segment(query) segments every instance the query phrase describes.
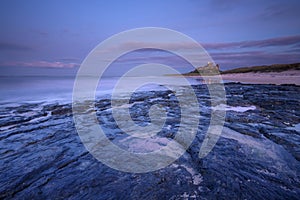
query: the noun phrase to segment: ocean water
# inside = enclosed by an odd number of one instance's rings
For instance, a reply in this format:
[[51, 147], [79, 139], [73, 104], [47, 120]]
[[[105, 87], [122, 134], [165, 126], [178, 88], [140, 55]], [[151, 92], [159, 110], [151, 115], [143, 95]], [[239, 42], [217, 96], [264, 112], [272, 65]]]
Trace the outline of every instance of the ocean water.
[[[36, 76], [29, 76], [25, 77], [19, 76], [14, 77], [0, 77], [0, 103], [12, 103], [16, 102], [20, 103], [25, 102], [49, 102], [53, 101], [68, 102], [72, 102], [72, 92], [73, 92], [75, 77], [58, 77]], [[178, 77], [163, 77], [164, 81], [164, 85], [159, 84], [156, 77], [130, 77], [125, 80], [123, 84], [120, 84], [118, 92], [127, 92], [137, 85], [137, 84], [142, 78], [143, 81], [149, 83], [140, 86], [137, 90], [142, 91], [159, 90], [163, 90], [168, 89], [164, 86], [173, 85], [179, 86], [187, 84], [180, 81]], [[114, 88], [120, 77], [102, 77], [98, 84], [96, 92], [96, 97], [104, 97], [111, 94]], [[202, 81], [198, 78], [187, 78], [188, 84], [194, 85], [201, 84]], [[88, 83], [90, 79], [95, 79], [96, 78], [86, 77]]]
[[72, 90], [73, 86], [74, 78], [68, 77], [51, 77], [34, 76], [30, 77], [0, 77], [0, 91], [1, 95], [0, 98], [0, 102], [26, 102], [47, 101], [57, 100], [60, 101], [70, 101], [72, 98]]

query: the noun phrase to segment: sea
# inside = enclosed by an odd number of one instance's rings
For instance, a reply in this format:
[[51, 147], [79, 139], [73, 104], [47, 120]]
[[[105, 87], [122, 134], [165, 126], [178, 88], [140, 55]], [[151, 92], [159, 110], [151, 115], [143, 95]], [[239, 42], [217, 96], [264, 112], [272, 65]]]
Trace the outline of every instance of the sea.
[[[72, 101], [72, 97], [75, 81], [75, 77], [66, 77], [44, 76], [2, 76], [0, 79], [0, 103], [16, 103], [51, 102], [55, 101], [68, 103]], [[158, 81], [157, 77], [130, 77], [125, 79], [122, 83], [118, 85], [119, 91], [126, 92], [130, 90], [134, 87], [138, 91], [164, 90], [169, 89], [168, 86], [178, 86], [202, 84], [203, 80], [198, 77], [186, 77], [187, 82], [181, 80], [177, 77], [169, 77], [167, 76], [163, 78], [163, 84], [161, 84], [162, 81]], [[87, 83], [90, 80], [99, 81], [97, 86], [96, 95], [98, 98], [110, 96], [114, 90], [116, 85], [120, 79], [120, 77], [101, 77], [101, 79], [93, 77], [86, 77]], [[135, 87], [141, 82], [144, 82], [139, 87]]]

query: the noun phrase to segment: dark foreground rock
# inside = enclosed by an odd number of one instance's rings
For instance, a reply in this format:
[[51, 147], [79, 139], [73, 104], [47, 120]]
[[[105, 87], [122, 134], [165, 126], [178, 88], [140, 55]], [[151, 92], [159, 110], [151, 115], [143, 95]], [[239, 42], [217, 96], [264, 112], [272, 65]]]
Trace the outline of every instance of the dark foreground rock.
[[[118, 171], [108, 167], [95, 159], [85, 148], [76, 132], [72, 116], [72, 106], [68, 104], [53, 104], [45, 103], [1, 104], [0, 112], [0, 199], [230, 199], [298, 199], [300, 195], [300, 134], [299, 130], [300, 116], [299, 108], [300, 87], [291, 85], [280, 86], [272, 85], [256, 85], [234, 84], [228, 83], [226, 87], [227, 99], [227, 108], [226, 121], [221, 137], [209, 155], [202, 159], [197, 156], [210, 121], [210, 99], [205, 86], [194, 86], [199, 101], [201, 117], [197, 134], [191, 145], [184, 155], [167, 167], [153, 172], [143, 173], [127, 173]], [[173, 139], [178, 129], [180, 111], [176, 97], [171, 91], [135, 93], [131, 98], [129, 108], [132, 119], [141, 126], [145, 126], [151, 122], [148, 111], [151, 106], [155, 104], [163, 106], [168, 113], [168, 118], [163, 128], [157, 135], [162, 138]], [[120, 141], [128, 136], [119, 129], [111, 114], [111, 106], [108, 98], [96, 101], [96, 111], [99, 123], [111, 141], [121, 145]]]

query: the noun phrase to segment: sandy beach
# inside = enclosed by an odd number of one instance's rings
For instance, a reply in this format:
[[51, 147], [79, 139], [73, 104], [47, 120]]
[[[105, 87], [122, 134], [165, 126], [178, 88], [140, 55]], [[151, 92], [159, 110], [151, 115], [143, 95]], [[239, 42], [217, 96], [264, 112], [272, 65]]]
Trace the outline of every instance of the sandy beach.
[[229, 81], [245, 83], [262, 84], [274, 84], [278, 85], [283, 84], [293, 84], [300, 85], [300, 70], [290, 70], [288, 71], [278, 72], [258, 73], [241, 73], [227, 74], [223, 74], [222, 77], [224, 81]]

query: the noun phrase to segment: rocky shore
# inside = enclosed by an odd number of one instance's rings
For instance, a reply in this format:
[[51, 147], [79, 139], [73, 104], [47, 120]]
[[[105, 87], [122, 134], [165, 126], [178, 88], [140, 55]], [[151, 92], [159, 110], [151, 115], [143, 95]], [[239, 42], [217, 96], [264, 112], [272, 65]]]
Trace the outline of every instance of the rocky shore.
[[[193, 86], [199, 102], [201, 118], [196, 136], [186, 153], [168, 167], [150, 173], [125, 173], [110, 168], [95, 159], [84, 147], [76, 131], [72, 116], [72, 104], [42, 102], [38, 103], [1, 103], [0, 111], [0, 199], [230, 199], [299, 199], [300, 193], [300, 86], [292, 85], [285, 85], [225, 83], [227, 105], [219, 105], [227, 111], [225, 124], [221, 137], [209, 155], [202, 159], [198, 157], [199, 150], [203, 141], [209, 123], [211, 110], [209, 94], [205, 85]], [[169, 117], [165, 125], [158, 135], [160, 139], [169, 140], [173, 139], [178, 128], [180, 112], [177, 101], [172, 91], [161, 91], [139, 92], [133, 95], [128, 106], [133, 120], [142, 126], [150, 120], [148, 112], [151, 105], [158, 104], [165, 107]], [[100, 99], [95, 103], [98, 120], [110, 141], [122, 145], [122, 141], [128, 137], [118, 127], [112, 116], [110, 99]], [[135, 151], [141, 150], [139, 145], [122, 146], [123, 148]], [[163, 145], [162, 140], [153, 140], [151, 147]]]

